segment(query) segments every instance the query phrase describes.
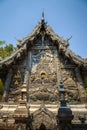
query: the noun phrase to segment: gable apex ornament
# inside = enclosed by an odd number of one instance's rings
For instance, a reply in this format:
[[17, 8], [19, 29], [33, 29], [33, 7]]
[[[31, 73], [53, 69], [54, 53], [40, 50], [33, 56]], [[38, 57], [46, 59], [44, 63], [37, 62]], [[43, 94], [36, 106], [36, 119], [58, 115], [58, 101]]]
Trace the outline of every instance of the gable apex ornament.
[[41, 35], [44, 35], [46, 31], [45, 28], [46, 30], [46, 24], [47, 24], [44, 19], [44, 11], [43, 9], [42, 15], [41, 24], [40, 31]]
[[44, 10], [43, 8], [42, 15], [42, 20], [44, 20]]

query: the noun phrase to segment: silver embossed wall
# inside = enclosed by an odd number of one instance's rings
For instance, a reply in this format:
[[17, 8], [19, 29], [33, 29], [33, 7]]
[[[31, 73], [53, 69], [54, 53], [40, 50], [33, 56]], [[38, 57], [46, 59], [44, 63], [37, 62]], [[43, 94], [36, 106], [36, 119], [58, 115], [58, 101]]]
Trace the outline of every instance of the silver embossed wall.
[[48, 41], [44, 40], [40, 40], [39, 42], [38, 40], [38, 43], [34, 45], [35, 46], [31, 48], [31, 54], [29, 53], [31, 57], [31, 63], [30, 61], [31, 71], [31, 75], [29, 81], [29, 92], [30, 102], [36, 102], [34, 101], [38, 102], [45, 101], [46, 103], [49, 102], [49, 103], [52, 102], [57, 101], [57, 94], [58, 96], [57, 88], [58, 84], [56, 83], [58, 82], [57, 75], [57, 58], [58, 56], [57, 49], [53, 44]]

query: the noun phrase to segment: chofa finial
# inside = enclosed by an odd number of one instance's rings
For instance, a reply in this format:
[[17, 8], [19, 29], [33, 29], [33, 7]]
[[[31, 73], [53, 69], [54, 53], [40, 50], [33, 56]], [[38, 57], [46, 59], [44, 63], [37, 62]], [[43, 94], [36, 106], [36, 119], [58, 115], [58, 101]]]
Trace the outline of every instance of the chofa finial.
[[42, 20], [44, 20], [44, 10], [43, 8], [42, 15]]

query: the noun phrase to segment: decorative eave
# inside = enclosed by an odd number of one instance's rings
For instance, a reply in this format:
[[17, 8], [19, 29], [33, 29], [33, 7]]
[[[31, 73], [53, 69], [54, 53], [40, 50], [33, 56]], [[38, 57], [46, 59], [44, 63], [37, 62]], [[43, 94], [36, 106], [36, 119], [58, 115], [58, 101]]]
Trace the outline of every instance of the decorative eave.
[[27, 49], [27, 45], [30, 46], [32, 45], [30, 44], [34, 44], [34, 42], [38, 36], [41, 36], [41, 30], [44, 26], [45, 36], [48, 36], [49, 38], [58, 48], [59, 53], [62, 53], [65, 57], [69, 59], [79, 67], [83, 67], [87, 69], [87, 59], [82, 58], [74, 53], [68, 48], [69, 44], [67, 40], [64, 40], [64, 39], [60, 37], [56, 34], [55, 33], [50, 26], [46, 25], [45, 21], [44, 20], [43, 18], [40, 23], [39, 22], [38, 26], [35, 27], [31, 34], [26, 37], [18, 42], [18, 50], [12, 54], [12, 55], [1, 61], [0, 62], [0, 69], [1, 71], [3, 67], [4, 69], [4, 66], [8, 67], [12, 64], [14, 63], [15, 64], [18, 60], [19, 59], [23, 58], [24, 54], [25, 54]]

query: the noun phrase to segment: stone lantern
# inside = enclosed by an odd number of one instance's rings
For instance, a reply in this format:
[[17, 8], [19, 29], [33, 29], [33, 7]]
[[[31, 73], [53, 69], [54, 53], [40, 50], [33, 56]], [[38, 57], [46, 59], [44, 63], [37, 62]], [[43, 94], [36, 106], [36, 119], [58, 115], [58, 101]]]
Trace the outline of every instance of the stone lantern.
[[58, 110], [57, 118], [57, 122], [59, 130], [71, 130], [72, 129], [71, 122], [72, 121], [73, 117], [71, 109], [67, 106], [67, 101], [65, 95], [66, 97], [66, 89], [65, 91], [64, 86], [62, 80], [60, 80], [60, 83], [59, 94], [60, 106]]

